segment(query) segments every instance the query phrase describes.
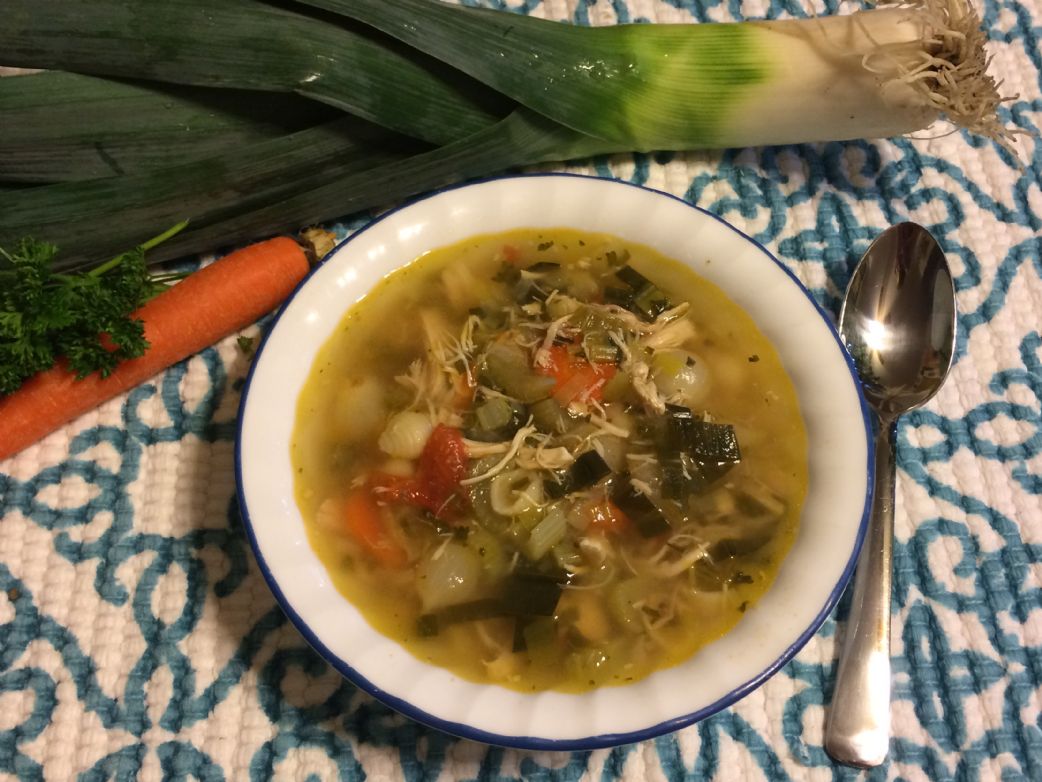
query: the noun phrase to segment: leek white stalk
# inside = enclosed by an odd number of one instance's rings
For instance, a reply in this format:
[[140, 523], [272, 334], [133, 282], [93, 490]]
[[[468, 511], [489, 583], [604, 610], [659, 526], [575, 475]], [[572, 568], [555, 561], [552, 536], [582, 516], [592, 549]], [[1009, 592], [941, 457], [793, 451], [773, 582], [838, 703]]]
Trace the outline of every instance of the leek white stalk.
[[995, 111], [1001, 100], [995, 80], [986, 72], [987, 58], [978, 14], [963, 0], [885, 0], [884, 7], [844, 15], [791, 20], [709, 24], [640, 24], [590, 28], [423, 0], [301, 0], [373, 26], [457, 68], [550, 119], [621, 149], [691, 149], [898, 136], [921, 130], [942, 116], [955, 125], [1008, 144], [1012, 134], [1000, 124]]
[[995, 80], [985, 72], [987, 63], [979, 17], [960, 0], [926, 0], [888, 8], [880, 8], [848, 15], [784, 21], [750, 23], [754, 47], [763, 52], [767, 63], [765, 80], [749, 88], [722, 121], [719, 133], [729, 144], [738, 146], [898, 136], [922, 130], [942, 116], [954, 125], [1000, 141], [1008, 136], [995, 114], [1000, 98]]

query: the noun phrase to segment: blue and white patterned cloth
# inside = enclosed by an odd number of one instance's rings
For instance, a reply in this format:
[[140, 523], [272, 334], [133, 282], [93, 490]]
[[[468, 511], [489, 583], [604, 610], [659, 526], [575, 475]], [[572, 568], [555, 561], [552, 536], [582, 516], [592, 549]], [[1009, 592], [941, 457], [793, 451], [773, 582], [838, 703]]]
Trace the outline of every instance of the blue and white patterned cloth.
[[[834, 766], [822, 749], [823, 716], [834, 678], [836, 622], [843, 621], [846, 599], [813, 640], [774, 679], [733, 707], [693, 727], [646, 743], [593, 752], [529, 753], [488, 747], [431, 731], [387, 709], [335, 675], [288, 624], [259, 575], [243, 535], [233, 494], [232, 446], [237, 402], [247, 360], [231, 338], [115, 400], [0, 466], [0, 777], [23, 780], [349, 780], [362, 779], [594, 780], [697, 779], [736, 780], [1042, 780], [1042, 239], [1042, 149], [1038, 145], [1042, 103], [1041, 0], [989, 0], [982, 10], [996, 70], [1018, 98], [1002, 107], [1003, 119], [1033, 135], [1021, 139], [1025, 168], [994, 146], [957, 134], [931, 140], [832, 143], [707, 153], [619, 156], [569, 168], [664, 189], [719, 214], [769, 247], [834, 311], [854, 263], [882, 228], [908, 218], [933, 230], [955, 266], [960, 308], [959, 359], [950, 382], [927, 408], [903, 418], [900, 429], [895, 588], [893, 742], [888, 764], [868, 774]], [[803, 3], [702, 0], [525, 0], [509, 9], [592, 25], [627, 21], [712, 21], [807, 14]]]

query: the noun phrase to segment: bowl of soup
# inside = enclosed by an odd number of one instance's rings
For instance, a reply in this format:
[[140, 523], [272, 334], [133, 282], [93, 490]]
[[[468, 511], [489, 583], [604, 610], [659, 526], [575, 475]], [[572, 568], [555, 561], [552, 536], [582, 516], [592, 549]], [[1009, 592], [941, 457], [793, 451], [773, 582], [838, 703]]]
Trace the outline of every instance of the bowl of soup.
[[827, 317], [789, 271], [763, 248], [721, 219], [663, 193], [614, 181], [565, 174], [499, 178], [439, 192], [391, 212], [343, 242], [293, 294], [257, 352], [243, 395], [236, 452], [240, 507], [260, 569], [287, 615], [313, 647], [345, 677], [401, 713], [453, 734], [500, 745], [546, 749], [592, 748], [642, 740], [690, 724], [736, 701], [770, 676], [805, 644], [834, 605], [851, 574], [863, 534], [871, 482], [871, 441], [863, 397], [848, 358]]

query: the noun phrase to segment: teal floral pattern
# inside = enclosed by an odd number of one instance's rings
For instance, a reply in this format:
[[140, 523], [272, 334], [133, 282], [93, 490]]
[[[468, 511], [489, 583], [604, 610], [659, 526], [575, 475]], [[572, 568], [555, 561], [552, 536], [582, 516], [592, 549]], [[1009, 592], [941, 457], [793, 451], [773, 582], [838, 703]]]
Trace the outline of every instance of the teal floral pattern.
[[[952, 380], [929, 406], [904, 418], [899, 429], [898, 517], [895, 570], [893, 743], [887, 764], [868, 773], [836, 766], [822, 749], [822, 724], [834, 679], [837, 631], [844, 624], [847, 598], [806, 647], [775, 678], [734, 706], [686, 730], [636, 745], [592, 752], [536, 753], [489, 747], [438, 733], [396, 714], [337, 676], [289, 625], [265, 586], [245, 539], [234, 497], [232, 454], [236, 409], [248, 361], [232, 338], [173, 368], [0, 466], [0, 775], [17, 780], [359, 780], [363, 779], [568, 780], [1035, 780], [1042, 779], [1042, 169], [1039, 122], [1042, 112], [1042, 7], [1037, 0], [988, 0], [982, 10], [997, 69], [1018, 97], [1002, 106], [1003, 119], [1024, 132], [1021, 163], [995, 145], [958, 133], [931, 139], [845, 142], [704, 153], [616, 156], [557, 168], [622, 179], [674, 193], [727, 219], [768, 247], [802, 279], [826, 308], [835, 312], [853, 265], [875, 235], [892, 222], [911, 218], [931, 228], [954, 263], [960, 306], [958, 362]], [[587, 24], [806, 16], [806, 3], [703, 0], [464, 0], [479, 5]], [[343, 236], [367, 222], [356, 217], [334, 227]], [[837, 11], [836, 0], [823, 0], [816, 13]]]

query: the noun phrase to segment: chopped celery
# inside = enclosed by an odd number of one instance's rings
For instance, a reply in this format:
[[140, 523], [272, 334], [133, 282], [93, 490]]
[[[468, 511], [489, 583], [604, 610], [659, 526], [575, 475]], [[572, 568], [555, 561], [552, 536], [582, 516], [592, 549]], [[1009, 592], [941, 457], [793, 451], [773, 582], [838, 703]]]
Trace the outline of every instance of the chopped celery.
[[608, 363], [613, 364], [618, 363], [620, 356], [619, 348], [612, 340], [606, 331], [591, 331], [584, 334], [582, 344], [587, 360], [592, 363]]
[[483, 430], [490, 431], [506, 426], [511, 420], [513, 411], [509, 401], [501, 397], [495, 397], [476, 407], [475, 413], [478, 423]]
[[631, 375], [625, 371], [619, 371], [610, 379], [605, 384], [602, 389], [602, 399], [606, 402], [610, 403], [617, 402], [634, 403], [640, 400], [633, 387]]
[[606, 334], [613, 331], [624, 331], [624, 324], [619, 318], [601, 309], [584, 305], [577, 310], [572, 321], [578, 329], [584, 333], [599, 332]]
[[567, 531], [568, 526], [566, 509], [559, 503], [550, 507], [539, 523], [532, 528], [529, 539], [524, 550], [526, 555], [533, 561], [541, 559], [550, 549], [562, 541]]
[[566, 537], [553, 547], [551, 551], [554, 560], [561, 569], [567, 572], [582, 563], [582, 556], [574, 540]]
[[572, 421], [565, 408], [553, 398], [545, 398], [532, 405], [530, 411], [535, 427], [541, 432], [548, 434], [562, 434], [567, 431]]
[[524, 404], [501, 397], [495, 397], [479, 405], [473, 413], [477, 425], [466, 429], [466, 436], [472, 439], [489, 442], [493, 441], [497, 442], [511, 439], [527, 420], [528, 412]]
[[485, 356], [482, 369], [483, 376], [495, 387], [506, 394], [526, 403], [536, 402], [549, 396], [555, 382], [553, 378], [535, 374], [530, 367], [528, 356], [524, 350], [518, 346], [501, 343], [491, 345]]
[[543, 520], [545, 514], [544, 509], [537, 506], [532, 506], [525, 509], [515, 517], [518, 524], [526, 530], [531, 531]]

